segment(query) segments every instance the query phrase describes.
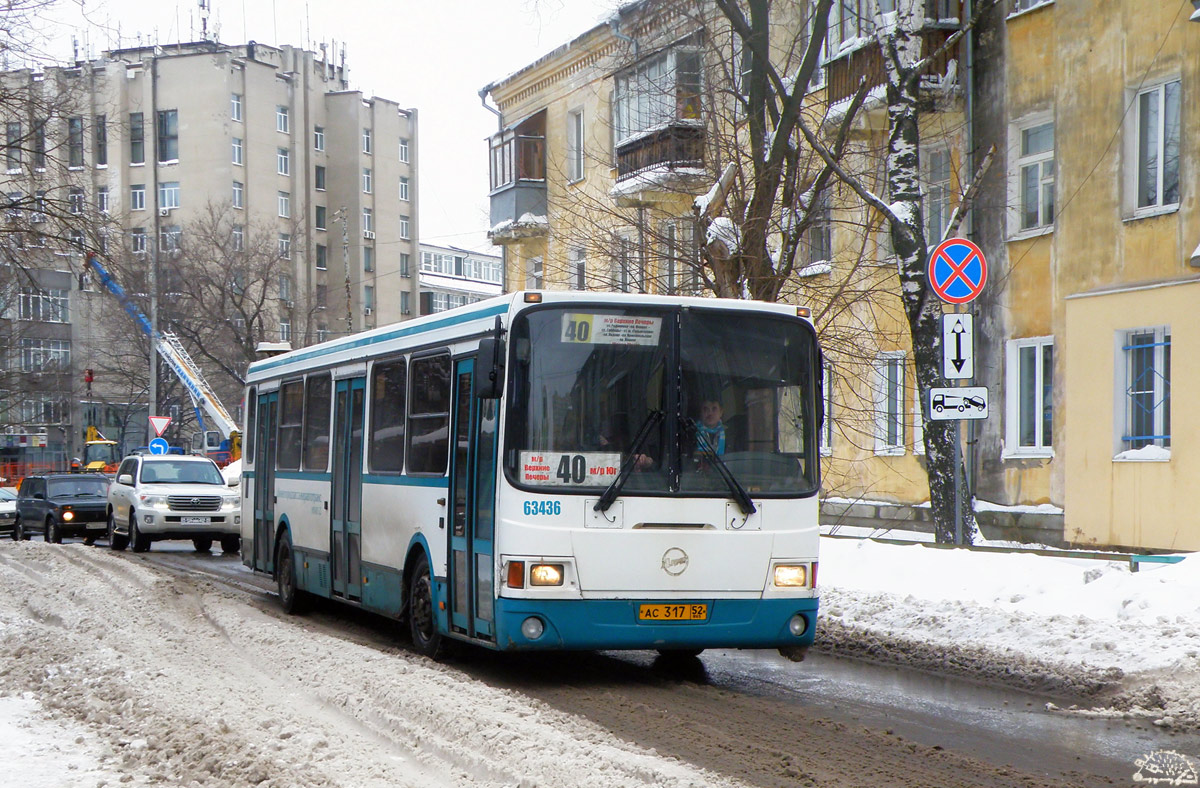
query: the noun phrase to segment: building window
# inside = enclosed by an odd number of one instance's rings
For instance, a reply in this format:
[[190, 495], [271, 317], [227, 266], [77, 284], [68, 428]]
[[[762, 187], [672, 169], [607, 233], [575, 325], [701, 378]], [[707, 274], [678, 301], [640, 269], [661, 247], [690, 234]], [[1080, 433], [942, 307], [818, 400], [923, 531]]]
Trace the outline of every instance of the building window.
[[11, 171], [20, 169], [22, 157], [21, 150], [22, 135], [21, 126], [19, 122], [8, 122], [6, 125], [6, 143], [5, 156], [7, 169]]
[[363, 288], [363, 304], [366, 309], [373, 310], [375, 306], [374, 287], [368, 285]]
[[406, 290], [402, 290], [400, 294], [401, 315], [409, 315], [411, 311], [410, 300], [411, 296], [410, 292]]
[[49, 289], [51, 290], [23, 291], [18, 295], [18, 318], [22, 320], [43, 322], [62, 323], [68, 322], [69, 308], [69, 293], [65, 290]]
[[370, 168], [363, 168], [362, 173], [362, 190], [364, 194], [372, 194], [372, 174]]
[[543, 259], [541, 256], [530, 258], [527, 263], [526, 278], [526, 289], [533, 290], [541, 289], [543, 286]]
[[169, 225], [161, 228], [159, 242], [159, 250], [163, 252], [177, 252], [181, 247], [181, 228], [176, 225]]
[[701, 121], [701, 51], [691, 48], [673, 48], [645, 59], [634, 67], [615, 75], [613, 97], [615, 136], [618, 142], [663, 125], [681, 121], [687, 123]]
[[232, 139], [232, 163], [240, 166], [244, 164], [243, 153], [243, 142], [242, 138], [234, 137]]
[[146, 193], [144, 184], [133, 184], [130, 188], [130, 210], [145, 210], [145, 199]]
[[233, 93], [231, 96], [231, 120], [239, 122], [243, 120], [242, 111], [242, 94]]
[[1050, 456], [1052, 452], [1052, 426], [1053, 361], [1054, 341], [1053, 336], [1008, 340], [1006, 348], [1006, 456]]
[[325, 129], [321, 126], [314, 126], [314, 136], [313, 138], [314, 150], [319, 151], [325, 151]]
[[364, 154], [372, 154], [372, 133], [370, 128], [362, 128], [362, 150]]
[[399, 161], [403, 163], [409, 163], [409, 140], [402, 137], [399, 141]]
[[79, 215], [84, 213], [85, 199], [85, 195], [83, 190], [79, 188], [70, 188], [68, 195], [68, 207], [71, 214]]
[[327, 230], [327, 210], [325, 206], [315, 206], [315, 229], [320, 230]]
[[180, 186], [179, 182], [160, 182], [159, 187], [159, 209], [175, 209], [180, 207]]
[[130, 113], [130, 160], [131, 164], [143, 164], [145, 160], [144, 133], [144, 118], [143, 113]]
[[1134, 329], [1125, 333], [1122, 349], [1124, 365], [1124, 425], [1121, 438], [1122, 448], [1126, 450], [1154, 446], [1169, 448], [1171, 444], [1170, 425], [1171, 335], [1169, 327]]
[[94, 149], [95, 164], [102, 167], [108, 164], [107, 150], [108, 142], [107, 138], [106, 115], [96, 115], [94, 118]]
[[409, 190], [409, 179], [406, 177], [399, 177], [399, 199], [402, 201], [410, 201]]
[[277, 131], [284, 133], [290, 133], [290, 120], [288, 107], [281, 105], [277, 107], [276, 121], [277, 119]]
[[315, 287], [315, 293], [316, 307], [323, 309], [327, 307], [327, 285], [318, 283]]
[[578, 181], [584, 177], [584, 118], [582, 108], [568, 113], [567, 118], [567, 173], [569, 181]]
[[165, 110], [157, 112], [157, 141], [158, 161], [162, 163], [175, 161], [179, 160], [178, 119], [178, 110]]
[[62, 340], [27, 338], [22, 338], [20, 342], [21, 356], [21, 371], [26, 372], [61, 371], [66, 372], [70, 370], [71, 349], [69, 340]]
[[833, 259], [832, 248], [832, 231], [833, 225], [831, 212], [826, 196], [823, 192], [810, 209], [811, 222], [804, 234], [804, 243], [807, 253], [806, 264], [811, 265], [828, 262]]
[[374, 248], [365, 245], [363, 249], [363, 268], [365, 272], [370, 272], [374, 271]]
[[290, 174], [290, 153], [289, 149], [281, 147], [277, 149], [277, 174], [286, 176]]
[[43, 120], [35, 120], [33, 126], [33, 136], [32, 140], [33, 154], [33, 164], [36, 169], [41, 170], [45, 168], [46, 162], [46, 137], [45, 128], [46, 122]]
[[82, 167], [84, 163], [84, 134], [83, 117], [69, 117], [67, 121], [68, 137], [68, 166], [73, 167]]
[[327, 247], [318, 243], [315, 247], [315, 266], [317, 270], [326, 270], [327, 266]]
[[244, 252], [244, 225], [233, 225], [231, 232], [231, 239], [234, 252]]
[[401, 215], [399, 218], [399, 234], [401, 239], [410, 239], [410, 217], [406, 215]]
[[569, 266], [569, 285], [571, 289], [581, 291], [586, 289], [586, 253], [584, 248], [580, 247], [576, 247], [569, 250], [568, 254]]
[[1013, 5], [1013, 13], [1027, 10], [1042, 5], [1048, 4], [1054, 0], [1014, 0]]
[[316, 338], [318, 342], [323, 342], [328, 340], [329, 336], [329, 331], [326, 325], [319, 323], [316, 332]]
[[1159, 208], [1178, 204], [1180, 198], [1179, 179], [1180, 129], [1180, 81], [1173, 81], [1141, 92], [1137, 95], [1136, 114], [1137, 139], [1136, 166], [1137, 209]]
[[278, 216], [285, 218], [290, 218], [290, 192], [279, 191], [277, 194], [277, 198]]
[[232, 185], [232, 204], [235, 209], [240, 209], [244, 208], [244, 185], [240, 182], [234, 181]]
[[107, 214], [110, 208], [109, 203], [109, 187], [105, 186], [97, 188], [97, 209], [100, 214]]
[[284, 273], [279, 275], [279, 295], [280, 299], [286, 302], [291, 302], [292, 298], [292, 277], [288, 274]]
[[315, 167], [314, 188], [318, 191], [326, 191], [326, 168], [319, 165]]
[[362, 228], [363, 232], [373, 232], [374, 229], [373, 224], [373, 211], [369, 208], [363, 208], [361, 213], [362, 219]]
[[1018, 215], [1018, 228], [1022, 232], [1052, 227], [1054, 219], [1055, 166], [1054, 157], [1054, 127], [1052, 121], [1019, 129], [1019, 157], [1015, 163], [1017, 193], [1014, 201]]
[[137, 253], [145, 253], [147, 249], [146, 244], [146, 236], [143, 228], [133, 228], [129, 230], [131, 252]]
[[693, 234], [693, 223], [689, 220], [671, 220], [663, 223], [661, 227], [662, 239], [662, 267], [666, 275], [665, 292], [670, 295], [690, 295], [696, 292], [696, 276], [694, 262], [696, 251], [692, 242]]
[[924, 172], [924, 211], [926, 222], [927, 242], [932, 247], [940, 243], [949, 223], [950, 208], [951, 157], [948, 148], [935, 148], [925, 151], [922, 161], [922, 168]]
[[881, 455], [899, 455], [904, 453], [904, 415], [906, 399], [904, 395], [905, 358], [903, 352], [885, 352], [879, 354], [874, 361], [873, 387], [875, 410], [875, 453]]
[[291, 235], [286, 233], [280, 233], [278, 236], [278, 256], [282, 259], [291, 259]]
[[280, 341], [287, 342], [291, 340], [291, 324], [289, 319], [281, 317], [279, 325], [279, 337]]

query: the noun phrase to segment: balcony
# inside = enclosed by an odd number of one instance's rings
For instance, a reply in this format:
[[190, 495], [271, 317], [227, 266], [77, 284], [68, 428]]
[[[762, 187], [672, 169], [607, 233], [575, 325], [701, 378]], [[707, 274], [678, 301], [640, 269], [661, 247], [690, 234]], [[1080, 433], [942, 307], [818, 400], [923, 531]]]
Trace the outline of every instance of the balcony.
[[616, 146], [617, 181], [610, 193], [620, 207], [628, 207], [662, 201], [675, 195], [701, 193], [709, 179], [704, 169], [705, 143], [704, 129], [699, 125], [687, 123], [674, 123], [643, 133]]
[[541, 112], [493, 136], [490, 141], [490, 224], [489, 239], [498, 244], [514, 243], [528, 238], [543, 237], [548, 233], [545, 151], [545, 111]]
[[[830, 60], [826, 64], [826, 98], [829, 104], [835, 104], [854, 95], [861, 80], [865, 78], [867, 90], [886, 84], [886, 71], [879, 45], [873, 42]], [[952, 25], [930, 19], [922, 35], [922, 57], [926, 57], [939, 49], [958, 26], [956, 22]], [[935, 80], [946, 74], [949, 62], [958, 59], [960, 42], [938, 55], [926, 71], [922, 81]]]

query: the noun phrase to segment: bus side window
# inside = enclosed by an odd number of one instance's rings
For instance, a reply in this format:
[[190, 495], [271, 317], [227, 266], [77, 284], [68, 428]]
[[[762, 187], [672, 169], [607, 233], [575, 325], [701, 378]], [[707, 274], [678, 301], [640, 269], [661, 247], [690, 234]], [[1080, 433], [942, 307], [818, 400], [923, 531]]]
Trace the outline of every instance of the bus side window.
[[299, 380], [283, 384], [279, 401], [280, 414], [279, 418], [277, 452], [277, 468], [281, 470], [299, 470], [301, 457], [301, 436], [304, 398], [303, 381]]
[[405, 428], [406, 378], [406, 363], [404, 359], [376, 365], [373, 370], [371, 397], [371, 422], [369, 468], [376, 473], [399, 473], [403, 467]]
[[250, 387], [245, 397], [246, 423], [246, 430], [243, 436], [243, 463], [248, 465], [253, 463], [257, 436], [256, 431], [258, 405], [256, 388]]
[[307, 471], [326, 471], [329, 453], [331, 393], [331, 378], [329, 374], [309, 375], [306, 382], [303, 454], [303, 468]]
[[440, 355], [412, 360], [411, 366], [412, 388], [409, 404], [407, 437], [408, 443], [408, 468], [410, 473], [443, 474], [446, 470], [448, 457], [451, 375], [451, 363], [449, 355]]

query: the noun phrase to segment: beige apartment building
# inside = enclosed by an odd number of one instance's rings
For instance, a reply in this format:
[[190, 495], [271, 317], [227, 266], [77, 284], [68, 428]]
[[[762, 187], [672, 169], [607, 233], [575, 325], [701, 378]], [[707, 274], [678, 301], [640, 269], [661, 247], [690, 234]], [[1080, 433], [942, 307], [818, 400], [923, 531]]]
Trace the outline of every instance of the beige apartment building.
[[[96, 60], [39, 72], [7, 71], [2, 80], [38, 96], [61, 95], [49, 117], [38, 117], [37, 102], [27, 117], [9, 117], [3, 192], [8, 196], [14, 221], [30, 223], [23, 240], [9, 243], [7, 264], [35, 272], [20, 298], [38, 302], [11, 314], [25, 352], [18, 399], [42, 404], [9, 408], [8, 420], [12, 434], [45, 435], [59, 456], [76, 455], [87, 425], [118, 434], [127, 448], [144, 443], [146, 391], [130, 358], [110, 352], [116, 343], [140, 341], [140, 332], [111, 295], [83, 272], [83, 253], [93, 251], [122, 275], [140, 309], [150, 314], [149, 283], [157, 280], [159, 327], [167, 331], [172, 303], [196, 275], [198, 256], [233, 271], [254, 243], [274, 252], [261, 282], [251, 283], [256, 271], [238, 272], [211, 296], [215, 313], [227, 310], [229, 340], [209, 331], [214, 345], [286, 340], [298, 346], [404, 319], [417, 311], [416, 278], [399, 275], [413, 269], [418, 251], [418, 130], [416, 110], [350, 88], [343, 58], [289, 46], [203, 42], [108, 51]], [[234, 375], [243, 359], [206, 359], [206, 347], [188, 348], [231, 409], [237, 411], [241, 395]], [[60, 237], [38, 237], [39, 204], [63, 208]], [[253, 315], [219, 293], [241, 295], [248, 287], [260, 297]], [[190, 402], [159, 401], [160, 413], [174, 403], [186, 421]], [[187, 345], [188, 326], [177, 326]]]

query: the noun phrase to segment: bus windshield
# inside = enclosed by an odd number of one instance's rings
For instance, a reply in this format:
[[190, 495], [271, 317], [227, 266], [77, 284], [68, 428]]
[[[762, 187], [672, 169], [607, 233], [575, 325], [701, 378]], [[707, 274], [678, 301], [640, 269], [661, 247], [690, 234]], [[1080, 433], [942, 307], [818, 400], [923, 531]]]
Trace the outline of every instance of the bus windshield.
[[523, 487], [562, 493], [564, 487], [594, 494], [607, 489], [627, 465], [620, 494], [671, 494], [732, 496], [728, 473], [752, 495], [808, 495], [817, 489], [815, 335], [805, 322], [767, 313], [710, 309], [582, 307], [529, 309], [513, 323], [514, 369], [506, 458], [510, 480]]

